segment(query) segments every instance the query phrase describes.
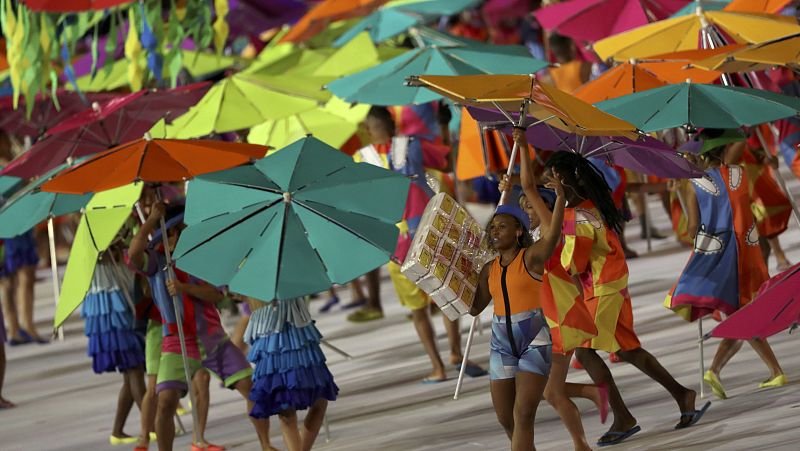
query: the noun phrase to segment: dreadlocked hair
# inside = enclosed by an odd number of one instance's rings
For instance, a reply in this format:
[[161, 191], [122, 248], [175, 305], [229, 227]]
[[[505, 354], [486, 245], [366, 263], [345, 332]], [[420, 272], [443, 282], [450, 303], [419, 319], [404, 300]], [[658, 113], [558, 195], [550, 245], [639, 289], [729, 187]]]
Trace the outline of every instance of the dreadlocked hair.
[[567, 152], [556, 152], [547, 161], [545, 167], [549, 169], [553, 169], [564, 178], [563, 183], [574, 189], [577, 195], [592, 202], [598, 209], [608, 227], [619, 235], [623, 232], [624, 216], [616, 206], [611, 195], [612, 191], [601, 172], [586, 159], [578, 154]]

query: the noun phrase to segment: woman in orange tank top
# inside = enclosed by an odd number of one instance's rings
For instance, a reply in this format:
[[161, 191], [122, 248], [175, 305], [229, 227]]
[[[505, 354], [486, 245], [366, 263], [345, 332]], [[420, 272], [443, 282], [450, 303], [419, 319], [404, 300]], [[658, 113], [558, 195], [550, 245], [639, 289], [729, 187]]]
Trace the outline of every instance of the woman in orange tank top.
[[[476, 295], [470, 313], [475, 317], [484, 310], [490, 301], [494, 299], [494, 312], [490, 350], [491, 396], [498, 420], [511, 440], [513, 450], [531, 450], [534, 442], [533, 427], [535, 414], [543, 395], [549, 372], [552, 344], [550, 332], [538, 301], [542, 277], [529, 269], [541, 265], [551, 256], [560, 236], [565, 203], [563, 196], [559, 196], [550, 226], [542, 238], [536, 244], [531, 244], [529, 217], [518, 207], [513, 205], [500, 205], [488, 228], [490, 243], [499, 256], [482, 269]], [[561, 188], [556, 182], [553, 186], [561, 193]]]

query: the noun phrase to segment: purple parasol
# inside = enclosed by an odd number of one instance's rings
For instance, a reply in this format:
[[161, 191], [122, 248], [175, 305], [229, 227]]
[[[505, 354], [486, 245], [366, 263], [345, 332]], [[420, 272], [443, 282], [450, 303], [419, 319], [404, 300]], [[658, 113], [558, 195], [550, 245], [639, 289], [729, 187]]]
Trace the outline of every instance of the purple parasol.
[[[586, 157], [600, 157], [609, 159], [612, 163], [639, 172], [669, 178], [694, 178], [702, 176], [704, 172], [663, 142], [647, 136], [642, 136], [635, 141], [622, 137], [612, 137], [584, 136], [568, 133], [541, 123], [535, 125], [536, 119], [529, 117], [524, 123], [527, 129], [526, 135], [529, 143], [535, 147], [544, 150], [577, 152]], [[511, 134], [513, 128], [506, 117], [499, 112], [480, 108], [468, 107], [469, 114], [481, 124]]]

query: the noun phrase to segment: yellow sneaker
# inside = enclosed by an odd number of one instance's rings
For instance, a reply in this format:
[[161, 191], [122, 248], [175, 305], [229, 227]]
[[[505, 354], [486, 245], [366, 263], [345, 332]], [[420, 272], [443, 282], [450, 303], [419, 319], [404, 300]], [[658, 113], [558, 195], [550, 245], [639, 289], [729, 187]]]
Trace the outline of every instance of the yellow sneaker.
[[721, 399], [727, 399], [727, 396], [719, 378], [710, 370], [705, 373], [703, 378], [706, 383], [710, 386], [714, 395]]
[[763, 382], [759, 384], [759, 388], [769, 388], [780, 387], [786, 385], [788, 381], [785, 374], [781, 374], [771, 379], [768, 379]]
[[138, 442], [138, 437], [116, 437], [112, 435], [109, 438], [109, 442], [112, 446], [123, 445], [127, 445], [134, 444]]

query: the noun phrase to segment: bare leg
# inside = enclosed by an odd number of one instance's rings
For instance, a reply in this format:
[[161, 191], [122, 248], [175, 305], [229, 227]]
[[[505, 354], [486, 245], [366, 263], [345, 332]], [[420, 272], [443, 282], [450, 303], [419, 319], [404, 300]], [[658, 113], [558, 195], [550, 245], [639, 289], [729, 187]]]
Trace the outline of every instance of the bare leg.
[[583, 451], [592, 450], [586, 439], [578, 407], [568, 398], [567, 389], [566, 378], [568, 373], [571, 356], [553, 352], [552, 355], [552, 362], [550, 372], [544, 393], [544, 397], [557, 412], [572, 438], [575, 451]]
[[498, 421], [505, 431], [509, 439], [512, 439], [514, 428], [514, 403], [516, 396], [516, 383], [514, 378], [493, 380], [490, 383], [490, 389], [492, 401]]
[[460, 320], [451, 321], [446, 315], [442, 315], [443, 322], [447, 333], [450, 349], [449, 364], [454, 365], [461, 363], [463, 356], [461, 348], [461, 343]]
[[147, 375], [147, 387], [141, 402], [141, 435], [137, 446], [142, 447], [148, 447], [150, 440], [150, 432], [155, 432], [155, 420], [157, 404], [155, 389], [157, 379], [157, 375]]
[[636, 419], [628, 409], [624, 402], [612, 376], [610, 371], [603, 360], [597, 354], [595, 350], [586, 348], [578, 348], [575, 353], [577, 358], [594, 382], [596, 384], [604, 384], [608, 387], [609, 395], [609, 404], [614, 415], [614, 421], [609, 429], [610, 431], [621, 432], [627, 431], [634, 427], [637, 423]]
[[723, 339], [720, 343], [709, 370], [718, 377], [719, 377], [723, 368], [730, 360], [741, 348], [743, 344], [742, 340]]
[[435, 335], [429, 314], [427, 304], [425, 307], [412, 311], [412, 319], [419, 337], [430, 359], [433, 366], [433, 372], [427, 377], [432, 380], [442, 380], [446, 379], [446, 371], [438, 351], [435, 340]]
[[350, 286], [353, 300], [360, 300], [365, 298], [364, 291], [360, 279], [357, 278], [350, 282]]
[[17, 301], [20, 308], [21, 321], [26, 331], [35, 339], [41, 339], [37, 333], [33, 317], [34, 286], [35, 280], [35, 266], [27, 266], [17, 270]]
[[591, 401], [600, 409], [602, 401], [600, 395], [599, 389], [596, 385], [588, 384], [571, 383], [567, 382], [564, 387], [565, 394], [569, 398], [582, 398]]
[[[251, 417], [249, 417], [256, 431], [262, 450], [268, 450], [272, 448], [269, 435], [269, 419], [258, 419]], [[234, 386], [237, 391], [242, 395], [246, 402], [246, 410], [248, 414], [252, 410], [254, 403], [249, 399], [249, 395], [252, 388], [252, 381], [249, 377], [236, 382]]]
[[366, 308], [382, 311], [382, 306], [380, 294], [380, 269], [375, 269], [365, 275], [367, 283], [368, 296]]
[[542, 398], [547, 381], [547, 377], [532, 373], [522, 372], [518, 372], [516, 376], [516, 394], [514, 406], [514, 426], [511, 449], [514, 451], [524, 451], [535, 450], [534, 437], [534, 424], [536, 412], [539, 404]]
[[769, 369], [771, 373], [770, 380], [784, 373], [772, 349], [766, 339], [754, 339], [748, 341], [752, 347]]
[[296, 411], [291, 410], [281, 412], [278, 416], [280, 421], [280, 426], [284, 442], [289, 451], [302, 451], [302, 440], [298, 428]]
[[210, 382], [210, 375], [204, 368], [195, 373], [192, 380], [193, 389], [195, 390], [195, 400], [198, 405], [192, 407], [197, 409], [198, 423], [198, 430], [195, 434], [195, 444], [207, 444], [204, 434], [207, 422], [210, 400], [209, 386]]
[[[3, 388], [6, 365], [5, 344], [1, 339], [0, 342], [0, 408], [11, 408], [16, 406], [10, 401], [3, 397]], [[0, 322], [2, 319], [0, 317]]]
[[658, 361], [655, 357], [643, 348], [638, 348], [631, 351], [617, 351], [618, 356], [627, 362], [635, 366], [642, 372], [653, 380], [657, 382], [667, 390], [675, 400], [678, 405], [680, 412], [689, 412], [695, 410], [695, 403], [696, 393], [677, 382], [674, 378]]
[[300, 432], [303, 451], [310, 451], [318, 435], [320, 429], [323, 423], [328, 403], [327, 399], [321, 398], [316, 401], [309, 409], [304, 420]]
[[779, 270], [783, 270], [788, 269], [791, 265], [782, 248], [778, 236], [768, 239], [768, 242], [772, 250], [775, 254]]
[[158, 447], [159, 451], [172, 451], [175, 434], [175, 427], [173, 418], [175, 414], [180, 397], [180, 392], [176, 389], [166, 389], [157, 394], [157, 398], [156, 429]]
[[12, 276], [5, 278], [0, 281], [0, 289], [2, 289], [2, 306], [4, 310], [4, 316], [7, 320], [8, 325], [7, 330], [9, 340], [10, 339], [21, 339], [19, 322], [17, 308], [15, 300], [15, 295], [16, 277]]
[[233, 331], [230, 335], [230, 339], [232, 343], [244, 353], [247, 354], [248, 350], [248, 345], [244, 341], [244, 335], [250, 316], [242, 314], [234, 327]]
[[117, 407], [112, 428], [111, 435], [118, 438], [128, 437], [128, 435], [124, 433], [123, 429], [129, 413], [134, 403], [131, 394], [128, 378], [126, 374], [123, 374], [123, 382], [118, 395]]

